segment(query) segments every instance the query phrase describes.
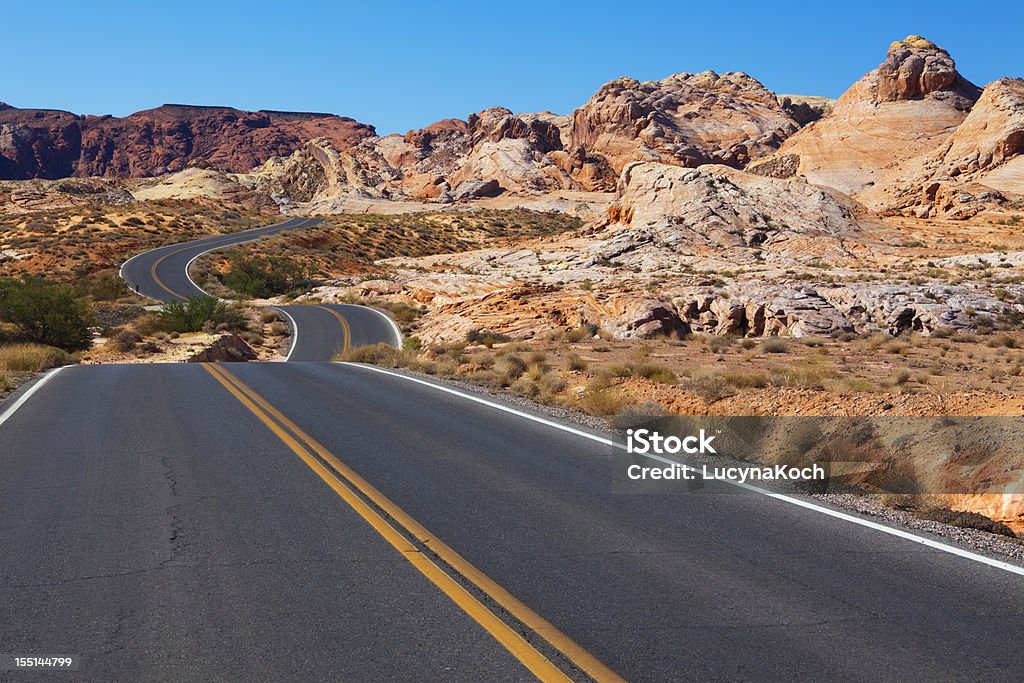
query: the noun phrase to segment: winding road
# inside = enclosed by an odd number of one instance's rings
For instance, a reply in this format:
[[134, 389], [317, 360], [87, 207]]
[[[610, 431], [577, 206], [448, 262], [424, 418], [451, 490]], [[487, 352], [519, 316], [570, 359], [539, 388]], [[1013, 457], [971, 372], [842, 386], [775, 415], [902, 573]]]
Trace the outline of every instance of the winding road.
[[[685, 680], [1019, 681], [1024, 662], [1018, 634], [1024, 619], [1024, 567], [917, 532], [912, 533], [799, 496], [718, 490], [674, 496], [612, 494], [612, 447], [606, 435], [473, 391], [382, 368], [344, 363], [263, 363], [76, 366], [50, 371], [0, 403], [0, 654], [78, 654], [80, 667], [59, 680], [133, 681], [256, 680], [550, 681]], [[298, 334], [291, 360], [314, 360], [332, 349], [301, 346], [304, 338], [360, 343], [395, 333], [384, 315], [359, 307], [286, 307]], [[148, 255], [135, 262], [172, 289], [182, 284]], [[22, 672], [0, 672], [0, 680], [24, 680]]]
[[[338, 305], [280, 305], [274, 307], [285, 315], [292, 329], [292, 340], [287, 359], [296, 362], [329, 361], [342, 351], [359, 346], [382, 342], [401, 347], [401, 332], [391, 318], [378, 310], [363, 306], [342, 304]], [[163, 302], [209, 295], [189, 277], [189, 268], [195, 260], [206, 253], [289, 231], [308, 228], [323, 222], [318, 218], [291, 218], [273, 225], [166, 246], [136, 255], [123, 264], [120, 274], [133, 290], [149, 298]]]
[[191, 297], [208, 295], [192, 281], [188, 273], [188, 268], [195, 259], [209, 252], [293, 230], [311, 227], [323, 221], [317, 218], [290, 218], [277, 224], [231, 233], [211, 236], [188, 242], [170, 245], [141, 253], [127, 260], [120, 269], [120, 275], [132, 289], [144, 296], [159, 301], [184, 300]]

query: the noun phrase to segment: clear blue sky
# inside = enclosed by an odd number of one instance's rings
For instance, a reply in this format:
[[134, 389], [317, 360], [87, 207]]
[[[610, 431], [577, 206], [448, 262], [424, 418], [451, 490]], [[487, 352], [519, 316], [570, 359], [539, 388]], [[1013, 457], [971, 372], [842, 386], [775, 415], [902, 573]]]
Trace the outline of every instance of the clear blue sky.
[[882, 60], [889, 42], [918, 32], [949, 50], [965, 76], [982, 85], [1001, 76], [1024, 76], [1024, 53], [1020, 46], [1024, 9], [1022, 2], [726, 2], [578, 2], [574, 0], [491, 2], [306, 2], [234, 1], [32, 2], [20, 0], [4, 4], [4, 36], [0, 44], [0, 100], [21, 107], [61, 108], [81, 113], [122, 115], [168, 102], [228, 105], [243, 108], [334, 112], [375, 125], [380, 133], [399, 132], [499, 104], [515, 111], [571, 112], [605, 82], [622, 74], [649, 80], [684, 71], [746, 71], [778, 92], [835, 96]]

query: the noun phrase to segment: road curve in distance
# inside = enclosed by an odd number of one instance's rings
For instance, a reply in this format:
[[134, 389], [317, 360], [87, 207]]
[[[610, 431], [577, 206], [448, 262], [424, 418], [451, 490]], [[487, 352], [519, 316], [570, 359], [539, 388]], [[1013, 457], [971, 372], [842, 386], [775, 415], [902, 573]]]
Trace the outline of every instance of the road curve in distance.
[[360, 346], [384, 343], [401, 348], [401, 334], [395, 322], [384, 312], [365, 306], [345, 304], [325, 305], [291, 305], [274, 307], [285, 315], [293, 332], [292, 341], [287, 360], [293, 362], [318, 361], [329, 361], [344, 350]]
[[196, 240], [166, 246], [141, 253], [131, 258], [121, 266], [120, 275], [132, 289], [149, 298], [162, 302], [178, 300], [208, 295], [189, 278], [188, 267], [198, 256], [218, 249], [233, 246], [264, 237], [276, 235], [289, 230], [312, 227], [324, 220], [319, 218], [302, 218], [294, 217], [273, 225], [227, 234], [210, 236]]

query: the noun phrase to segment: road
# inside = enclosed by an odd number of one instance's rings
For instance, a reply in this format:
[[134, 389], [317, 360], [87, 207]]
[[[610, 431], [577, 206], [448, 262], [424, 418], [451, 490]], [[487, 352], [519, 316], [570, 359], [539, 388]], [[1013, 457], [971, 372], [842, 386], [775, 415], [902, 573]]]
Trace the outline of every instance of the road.
[[287, 360], [293, 362], [323, 361], [332, 359], [342, 351], [364, 345], [370, 345], [382, 342], [401, 347], [401, 331], [387, 314], [366, 306], [342, 304], [336, 305], [292, 305], [275, 307], [286, 315], [293, 332]]
[[[284, 312], [292, 328], [292, 344], [287, 358], [292, 361], [329, 361], [341, 351], [357, 346], [381, 342], [401, 346], [401, 332], [386, 314], [366, 307], [353, 305], [331, 305], [319, 306], [291, 305], [275, 307]], [[133, 288], [146, 297], [163, 302], [209, 295], [191, 280], [187, 271], [192, 261], [205, 253], [291, 230], [307, 228], [322, 222], [320, 218], [292, 218], [274, 225], [167, 246], [136, 255], [124, 263], [121, 269], [121, 277]]]
[[1024, 617], [1024, 576], [783, 500], [755, 494], [612, 495], [608, 445], [453, 392], [362, 366], [321, 363], [71, 367], [53, 376], [0, 426], [0, 546], [0, 598], [4, 607], [0, 638], [5, 652], [77, 652], [89, 680], [528, 680], [558, 680], [544, 664], [578, 677], [578, 666], [603, 680], [614, 672], [630, 680], [1019, 680], [1024, 658], [1017, 633]]
[[319, 218], [289, 218], [281, 223], [223, 235], [216, 235], [192, 241], [166, 246], [136, 255], [123, 264], [120, 271], [121, 277], [134, 289], [144, 296], [160, 302], [178, 300], [207, 295], [188, 277], [188, 267], [193, 260], [206, 253], [291, 230], [310, 227], [323, 221]]

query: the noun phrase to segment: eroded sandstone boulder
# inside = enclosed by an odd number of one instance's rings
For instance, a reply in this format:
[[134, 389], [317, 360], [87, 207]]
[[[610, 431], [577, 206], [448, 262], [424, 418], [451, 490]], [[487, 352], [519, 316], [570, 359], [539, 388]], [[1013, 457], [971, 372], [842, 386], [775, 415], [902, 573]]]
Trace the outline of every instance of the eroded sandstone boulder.
[[965, 119], [981, 91], [956, 71], [955, 62], [945, 50], [916, 35], [892, 44], [883, 63], [854, 83], [822, 118], [791, 136], [776, 153], [754, 162], [746, 169], [753, 173], [782, 178], [799, 178], [855, 197], [874, 210], [888, 209], [901, 201], [901, 188], [908, 178], [918, 177], [927, 156], [949, 141], [951, 134]]
[[822, 188], [749, 174], [726, 167], [709, 165], [691, 169], [655, 163], [629, 164], [620, 177], [617, 202], [611, 206], [608, 238], [594, 248], [594, 260], [606, 259], [652, 271], [671, 266], [671, 261], [681, 255], [703, 255], [735, 263], [755, 261], [780, 262], [806, 261], [823, 258], [834, 264], [854, 261], [844, 242], [860, 233], [852, 205]]
[[707, 71], [698, 74], [680, 73], [659, 81], [640, 81], [624, 77], [605, 84], [574, 115], [571, 139], [574, 146], [581, 146], [590, 153], [603, 156], [617, 173], [634, 161], [653, 161], [690, 167], [708, 163], [718, 163], [738, 167], [773, 151], [799, 127], [770, 91], [754, 79], [743, 73], [719, 74]]

